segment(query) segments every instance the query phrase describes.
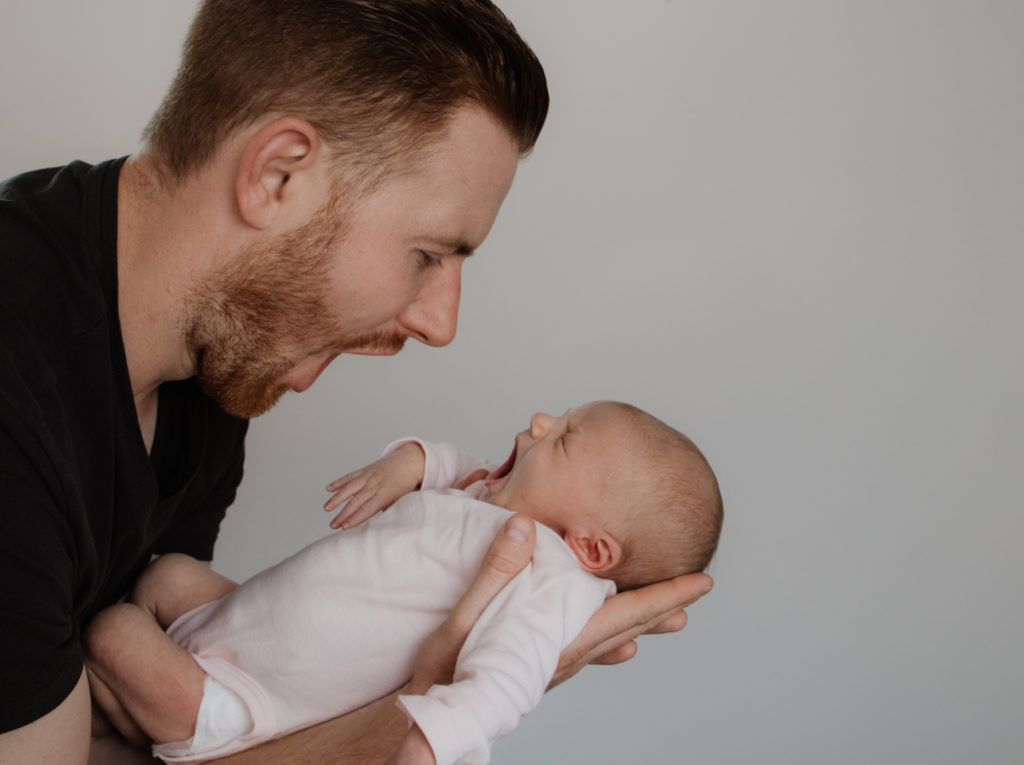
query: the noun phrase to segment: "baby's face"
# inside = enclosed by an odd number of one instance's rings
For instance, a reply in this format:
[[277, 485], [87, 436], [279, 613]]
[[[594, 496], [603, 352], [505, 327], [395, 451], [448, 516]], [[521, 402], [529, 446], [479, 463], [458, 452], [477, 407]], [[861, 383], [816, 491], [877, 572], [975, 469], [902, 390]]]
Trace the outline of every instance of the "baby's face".
[[602, 488], [616, 468], [621, 468], [623, 458], [622, 413], [603, 401], [570, 410], [558, 418], [539, 411], [531, 418], [529, 428], [517, 434], [513, 451], [506, 463], [490, 474], [486, 479], [487, 501], [514, 511], [526, 513], [562, 535], [570, 525], [598, 521], [597, 515], [607, 502]]

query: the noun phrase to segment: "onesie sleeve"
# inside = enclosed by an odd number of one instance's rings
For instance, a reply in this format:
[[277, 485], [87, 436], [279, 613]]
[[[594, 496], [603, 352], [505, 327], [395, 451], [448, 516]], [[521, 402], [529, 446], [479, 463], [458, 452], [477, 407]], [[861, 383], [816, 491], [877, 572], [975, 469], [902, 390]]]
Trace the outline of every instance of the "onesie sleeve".
[[417, 443], [424, 451], [426, 458], [421, 490], [442, 490], [451, 488], [479, 467], [487, 467], [487, 463], [460, 450], [452, 444], [426, 441], [413, 437], [406, 437], [393, 442], [386, 447], [382, 455], [387, 455], [406, 443]]
[[[422, 696], [399, 696], [399, 705], [421, 729], [431, 745], [438, 765], [488, 763], [492, 742], [514, 730], [520, 718], [537, 706], [556, 668], [561, 651], [579, 634], [586, 622], [614, 590], [614, 584], [583, 572], [567, 547], [554, 564], [548, 566], [550, 555], [535, 553], [534, 561], [499, 594], [486, 610], [469, 635], [458, 658], [451, 685], [435, 685]], [[538, 527], [538, 548], [545, 529]], [[552, 543], [565, 546], [557, 536]]]

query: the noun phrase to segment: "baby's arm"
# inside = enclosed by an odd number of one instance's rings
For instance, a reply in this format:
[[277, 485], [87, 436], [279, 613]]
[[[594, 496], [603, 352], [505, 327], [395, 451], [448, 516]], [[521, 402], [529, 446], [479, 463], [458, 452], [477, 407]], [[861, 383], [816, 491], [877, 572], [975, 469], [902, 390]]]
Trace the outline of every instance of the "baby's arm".
[[388, 507], [404, 495], [418, 488], [423, 480], [425, 461], [424, 449], [416, 441], [407, 441], [369, 465], [335, 480], [327, 486], [327, 491], [335, 493], [324, 506], [325, 511], [330, 512], [346, 501], [346, 505], [330, 523], [331, 528], [348, 529], [358, 525], [380, 511]]
[[99, 613], [85, 632], [86, 667], [92, 696], [114, 726], [131, 742], [144, 746], [151, 739], [161, 743], [188, 739], [192, 735], [203, 692], [205, 674], [189, 653], [166, 635], [164, 629], [179, 616], [197, 606], [221, 598], [237, 586], [213, 571], [205, 564], [183, 555], [169, 554], [158, 559], [141, 575], [129, 602], [119, 603]]
[[450, 444], [429, 442], [416, 439], [402, 439], [389, 445], [381, 458], [367, 466], [337, 479], [327, 486], [327, 491], [335, 493], [324, 506], [329, 513], [347, 500], [347, 505], [331, 522], [331, 528], [353, 528], [392, 504], [404, 495], [419, 488], [430, 489], [464, 488], [473, 481], [484, 478], [488, 473], [483, 461], [462, 452]]

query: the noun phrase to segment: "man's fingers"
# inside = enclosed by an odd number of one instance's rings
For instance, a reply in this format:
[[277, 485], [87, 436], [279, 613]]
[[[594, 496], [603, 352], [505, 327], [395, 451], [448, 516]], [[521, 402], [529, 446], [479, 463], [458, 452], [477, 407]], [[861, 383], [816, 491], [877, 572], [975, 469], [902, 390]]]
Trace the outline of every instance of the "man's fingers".
[[713, 580], [705, 574], [689, 574], [638, 589], [620, 593], [608, 599], [587, 624], [575, 641], [563, 651], [560, 663], [549, 688], [566, 680], [588, 663], [620, 663], [636, 653], [635, 638], [642, 634], [679, 631], [687, 623], [684, 609], [709, 591], [713, 585]]
[[440, 627], [426, 639], [417, 658], [412, 680], [406, 687], [409, 694], [423, 693], [433, 684], [450, 682], [455, 663], [462, 646], [477, 620], [493, 599], [527, 564], [532, 556], [536, 531], [534, 522], [524, 516], [515, 515], [508, 520], [492, 543], [472, 584]]
[[646, 634], [661, 634], [681, 631], [687, 625], [687, 616], [685, 610], [680, 611], [667, 617], [657, 624], [652, 626], [644, 632]]
[[532, 520], [518, 514], [511, 517], [491, 544], [474, 581], [455, 607], [449, 624], [453, 638], [463, 641], [477, 620], [498, 592], [525, 567], [531, 558], [535, 541], [536, 529]]
[[638, 646], [635, 640], [630, 641], [609, 652], [594, 659], [591, 663], [599, 665], [612, 665], [621, 663], [627, 661], [635, 656], [638, 650]]

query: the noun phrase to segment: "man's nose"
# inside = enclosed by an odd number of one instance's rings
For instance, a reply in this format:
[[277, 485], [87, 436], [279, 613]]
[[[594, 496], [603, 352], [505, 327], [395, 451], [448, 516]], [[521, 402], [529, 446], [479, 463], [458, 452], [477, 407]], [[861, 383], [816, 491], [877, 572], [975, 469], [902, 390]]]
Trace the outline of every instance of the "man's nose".
[[461, 289], [461, 258], [445, 265], [436, 271], [414, 300], [398, 317], [403, 330], [412, 338], [430, 346], [438, 347], [448, 345], [454, 338], [456, 333]]

